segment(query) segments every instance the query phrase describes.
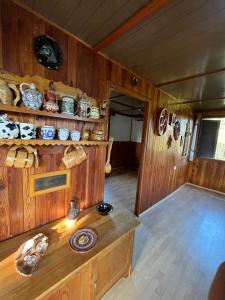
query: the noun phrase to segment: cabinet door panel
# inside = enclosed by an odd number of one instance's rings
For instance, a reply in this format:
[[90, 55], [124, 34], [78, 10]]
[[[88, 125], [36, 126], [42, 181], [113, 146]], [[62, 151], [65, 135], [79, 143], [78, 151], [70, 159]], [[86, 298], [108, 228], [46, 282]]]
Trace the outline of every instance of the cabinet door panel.
[[90, 299], [90, 268], [89, 266], [82, 269], [82, 270], [72, 276], [54, 290], [48, 295], [43, 299], [48, 300], [86, 300]]
[[95, 290], [94, 292], [95, 296], [92, 298], [100, 299], [114, 284], [116, 282], [121, 278], [128, 275], [130, 270], [133, 244], [133, 232], [128, 234], [110, 247], [110, 250], [103, 252], [105, 253], [99, 256], [92, 265], [92, 276], [93, 286]]

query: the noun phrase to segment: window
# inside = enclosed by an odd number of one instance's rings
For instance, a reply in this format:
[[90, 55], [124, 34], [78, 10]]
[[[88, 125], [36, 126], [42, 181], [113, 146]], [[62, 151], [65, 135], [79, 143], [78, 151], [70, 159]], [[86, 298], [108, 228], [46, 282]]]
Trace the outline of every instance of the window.
[[201, 122], [200, 132], [198, 141], [197, 154], [200, 157], [205, 157], [213, 159], [221, 160], [225, 160], [225, 118], [203, 118]]

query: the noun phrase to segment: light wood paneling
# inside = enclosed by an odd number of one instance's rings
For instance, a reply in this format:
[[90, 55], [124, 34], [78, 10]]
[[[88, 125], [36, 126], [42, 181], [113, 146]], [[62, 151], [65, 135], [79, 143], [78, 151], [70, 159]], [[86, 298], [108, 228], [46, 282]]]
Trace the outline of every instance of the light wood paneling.
[[189, 182], [194, 184], [225, 193], [225, 162], [217, 160], [204, 158], [195, 158], [193, 162], [191, 162], [189, 169]]

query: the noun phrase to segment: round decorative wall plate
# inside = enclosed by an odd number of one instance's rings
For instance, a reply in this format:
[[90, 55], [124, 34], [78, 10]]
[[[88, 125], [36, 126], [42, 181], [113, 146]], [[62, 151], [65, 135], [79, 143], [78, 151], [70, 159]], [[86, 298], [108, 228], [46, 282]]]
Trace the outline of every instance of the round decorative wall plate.
[[165, 109], [162, 109], [159, 115], [158, 122], [158, 134], [161, 136], [165, 133], [167, 128], [169, 116], [167, 109], [163, 108]]
[[54, 70], [58, 70], [59, 67], [62, 62], [62, 53], [61, 49], [56, 41], [52, 38], [48, 36], [44, 35], [39, 35], [35, 40], [34, 46], [35, 52], [36, 55], [39, 63], [50, 69]]
[[91, 229], [79, 229], [81, 230], [77, 230], [71, 237], [69, 241], [70, 247], [76, 252], [80, 253], [84, 253], [92, 249], [95, 245], [97, 240], [97, 236], [96, 232]]
[[180, 135], [181, 128], [180, 127], [180, 122], [178, 121], [176, 121], [174, 127], [174, 139], [177, 140], [179, 139]]

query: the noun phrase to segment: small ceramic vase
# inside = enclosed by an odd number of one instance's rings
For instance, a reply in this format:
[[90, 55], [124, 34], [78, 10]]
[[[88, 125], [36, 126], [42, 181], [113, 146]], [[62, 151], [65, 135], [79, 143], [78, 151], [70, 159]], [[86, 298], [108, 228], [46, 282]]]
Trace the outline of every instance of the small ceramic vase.
[[65, 141], [68, 139], [69, 135], [69, 130], [66, 128], [62, 128], [58, 130], [58, 137], [60, 140]]
[[79, 141], [80, 140], [80, 136], [81, 136], [80, 132], [75, 130], [71, 130], [70, 134], [71, 140], [75, 141]]
[[49, 90], [44, 94], [43, 103], [44, 103], [43, 108], [47, 111], [51, 112], [55, 112], [59, 111], [59, 106], [57, 102], [57, 97], [56, 95], [53, 81], [52, 80], [49, 84]]
[[42, 126], [41, 129], [41, 135], [42, 139], [49, 140], [50, 140], [54, 139], [55, 133], [55, 128], [56, 127], [52, 126], [44, 125], [46, 126]]
[[9, 120], [7, 115], [6, 114], [4, 115], [0, 115], [0, 139], [14, 139], [18, 137], [19, 133], [19, 129], [17, 125], [13, 122]]
[[74, 115], [74, 103], [75, 99], [73, 97], [67, 96], [63, 96], [62, 99], [62, 113], [73, 115]]
[[20, 135], [21, 139], [28, 140], [36, 138], [36, 125], [29, 123], [21, 123], [17, 122], [18, 125], [20, 129]]
[[[32, 84], [25, 83], [21, 83], [20, 86], [20, 90], [22, 95], [22, 99], [26, 107], [31, 109], [35, 110], [39, 109], [42, 105], [42, 97], [41, 93], [37, 90], [35, 84], [31, 83]], [[24, 89], [25, 86], [29, 88], [28, 89]]]

